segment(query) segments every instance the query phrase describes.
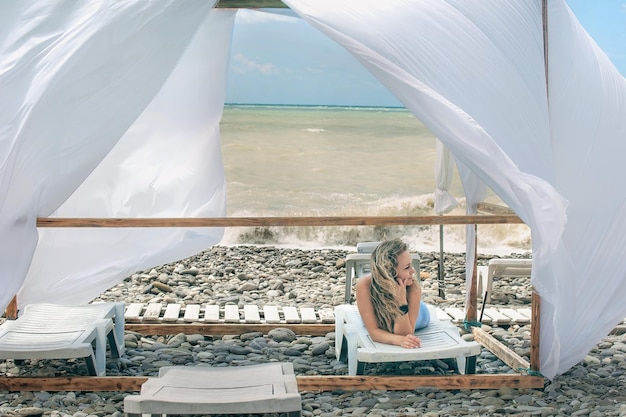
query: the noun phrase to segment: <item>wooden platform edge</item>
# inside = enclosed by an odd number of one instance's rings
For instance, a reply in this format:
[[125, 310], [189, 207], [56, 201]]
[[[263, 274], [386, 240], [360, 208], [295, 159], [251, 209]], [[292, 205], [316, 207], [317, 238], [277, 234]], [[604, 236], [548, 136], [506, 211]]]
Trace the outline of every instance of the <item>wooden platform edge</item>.
[[287, 328], [300, 335], [322, 336], [335, 331], [335, 324], [290, 324], [286, 323], [266, 324], [259, 323], [255, 324], [240, 323], [190, 324], [134, 324], [126, 323], [125, 330], [142, 334], [143, 335], [168, 335], [181, 333], [188, 334], [215, 335], [237, 335], [252, 332], [259, 332], [266, 333], [275, 328]]
[[[542, 377], [518, 374], [472, 374], [474, 375], [424, 376], [296, 376], [299, 391], [319, 392], [341, 390], [347, 391], [362, 390], [412, 390], [418, 387], [433, 387], [445, 390], [476, 389], [497, 389], [503, 386], [512, 388], [537, 389], [544, 389], [544, 381]], [[90, 392], [99, 391], [132, 392], [140, 391], [141, 385], [147, 381], [149, 377], [106, 377], [0, 377], [0, 390], [13, 392], [20, 391], [45, 391], [49, 392], [68, 391], [79, 391]]]

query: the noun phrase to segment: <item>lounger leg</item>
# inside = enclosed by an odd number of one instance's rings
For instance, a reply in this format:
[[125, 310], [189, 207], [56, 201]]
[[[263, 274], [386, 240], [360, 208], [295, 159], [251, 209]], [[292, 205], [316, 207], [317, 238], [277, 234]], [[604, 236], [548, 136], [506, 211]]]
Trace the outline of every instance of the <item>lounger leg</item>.
[[459, 356], [456, 358], [457, 368], [458, 372], [461, 374], [465, 374], [466, 366], [466, 357], [464, 356]]
[[468, 374], [475, 374], [476, 370], [477, 356], [471, 356], [467, 358], [466, 357], [465, 373]]
[[124, 340], [124, 311], [125, 307], [124, 303], [116, 303], [115, 307], [114, 340], [110, 342], [112, 347], [115, 346], [115, 353], [113, 354], [113, 347], [112, 350], [112, 354], [117, 358], [121, 357], [123, 355], [125, 347]]
[[366, 363], [365, 362], [361, 362], [357, 361], [357, 367], [356, 374], [359, 375], [363, 375], [365, 370]]
[[336, 358], [339, 360], [344, 360], [343, 353], [345, 351], [344, 340], [344, 331], [345, 325], [344, 318], [342, 313], [339, 309], [335, 309], [335, 344]]
[[346, 338], [346, 326], [349, 321], [347, 312], [345, 307], [351, 308], [351, 306], [340, 305], [335, 308], [335, 347], [336, 357], [338, 360], [347, 362], [348, 346]]
[[87, 366], [88, 375], [93, 376], [98, 376], [97, 371], [96, 359], [94, 355], [93, 354], [85, 357], [86, 366]]
[[342, 334], [341, 337], [342, 342], [340, 342], [340, 349], [337, 354], [337, 359], [343, 362], [347, 362], [347, 353], [348, 355], [347, 348], [347, 342], [344, 336]]
[[349, 375], [353, 376], [357, 374], [358, 370], [357, 351], [358, 347], [357, 336], [355, 333], [348, 331], [346, 334], [346, 347], [348, 359], [348, 367]]
[[106, 344], [107, 342], [106, 327], [111, 319], [103, 319], [101, 320], [97, 320], [95, 324], [96, 328], [97, 335], [95, 341], [96, 346], [94, 352], [95, 356], [95, 360], [96, 372], [98, 376], [104, 376], [106, 373]]
[[117, 339], [114, 333], [114, 330], [107, 335], [107, 339], [110, 347], [111, 349], [111, 357], [114, 358], [119, 358], [121, 357], [117, 343]]

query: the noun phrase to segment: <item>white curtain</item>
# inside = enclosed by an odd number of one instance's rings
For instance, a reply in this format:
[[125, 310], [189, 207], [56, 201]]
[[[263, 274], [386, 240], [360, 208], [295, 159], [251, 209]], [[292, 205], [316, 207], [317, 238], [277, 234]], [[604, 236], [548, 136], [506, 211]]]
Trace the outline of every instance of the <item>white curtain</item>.
[[445, 214], [458, 206], [458, 202], [449, 191], [453, 179], [454, 167], [454, 160], [449, 150], [441, 141], [437, 139], [436, 144], [435, 177], [436, 188], [434, 194], [434, 210], [437, 215]]
[[156, 2], [76, 1], [40, 1], [34, 2], [0, 2], [0, 11], [0, 211], [0, 307], [5, 307], [16, 292], [20, 306], [36, 301], [87, 302], [134, 271], [189, 256], [221, 240], [222, 229], [87, 229], [51, 228], [36, 230], [36, 217], [208, 217], [225, 215], [225, 189], [218, 128], [225, 93], [227, 61], [235, 12], [211, 13], [213, 0], [164, 0]]
[[[549, 1], [549, 103], [544, 70], [541, 0], [513, 1], [491, 0], [469, 1], [407, 0], [379, 1], [285, 0], [287, 4], [301, 16], [350, 51], [367, 68], [450, 149], [459, 165], [468, 169], [502, 198], [531, 229], [533, 241], [533, 282], [543, 299], [541, 318], [541, 371], [548, 379], [564, 372], [579, 360], [626, 315], [626, 303], [621, 299], [626, 292], [625, 209], [626, 184], [619, 180], [617, 159], [626, 152], [626, 90], [624, 79], [584, 31], [562, 0]], [[476, 200], [478, 189], [463, 181], [469, 210]]]
[[562, 373], [575, 364], [626, 316], [626, 187], [621, 170], [626, 152], [626, 80], [578, 23], [570, 10], [561, 2], [549, 1], [549, 104], [551, 139], [551, 164], [553, 175], [550, 180], [563, 196], [569, 201], [567, 225], [555, 253], [546, 267], [536, 270], [535, 286], [542, 296], [542, 326], [548, 326], [541, 333], [541, 360], [546, 368]]
[[[35, 224], [37, 216], [162, 217], [220, 216], [225, 213], [225, 189], [219, 149], [218, 121], [224, 96], [226, 65], [234, 12], [211, 12], [212, 0], [167, 0], [144, 2], [39, 0], [34, 2], [0, 2], [0, 306], [4, 307], [19, 289], [21, 304], [43, 300], [85, 302], [132, 271], [188, 256], [218, 241], [222, 230], [112, 229], [43, 229], [39, 238]], [[453, 153], [464, 185], [469, 213], [482, 197], [485, 183], [531, 227], [533, 242], [533, 283], [542, 297], [541, 328], [541, 372], [549, 378], [564, 372], [579, 360], [626, 315], [626, 208], [626, 183], [620, 180], [620, 157], [626, 153], [626, 82], [578, 23], [562, 0], [549, 3], [549, 90], [544, 75], [541, 0], [455, 0], [387, 0], [285, 0], [301, 16], [345, 47], [414, 113]]]

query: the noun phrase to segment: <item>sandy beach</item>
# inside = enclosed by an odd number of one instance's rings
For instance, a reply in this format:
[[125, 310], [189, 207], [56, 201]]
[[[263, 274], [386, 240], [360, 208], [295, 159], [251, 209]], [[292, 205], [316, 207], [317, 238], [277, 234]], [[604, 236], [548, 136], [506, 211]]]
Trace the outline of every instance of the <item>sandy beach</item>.
[[[97, 301], [123, 301], [127, 303], [237, 304], [241, 307], [246, 304], [330, 308], [343, 302], [345, 275], [344, 259], [348, 251], [332, 249], [308, 250], [278, 248], [267, 246], [215, 246], [193, 257], [137, 273], [98, 297]], [[462, 416], [626, 416], [626, 338], [621, 324], [580, 362], [565, 374], [546, 382], [545, 389], [514, 389], [449, 391], [430, 388], [420, 388], [408, 391], [364, 391], [302, 392], [302, 416]], [[167, 336], [147, 336], [126, 331], [126, 353], [119, 359], [108, 358], [107, 375], [154, 376], [161, 366], [179, 365], [196, 366], [242, 366], [270, 361], [291, 361], [297, 375], [347, 375], [346, 364], [337, 360], [334, 354], [334, 333], [321, 336], [250, 333], [230, 336], [175, 335]], [[70, 416], [122, 416], [124, 392], [2, 392], [0, 396], [0, 416], [31, 415]], [[438, 306], [464, 306], [464, 255], [449, 253], [445, 255], [445, 299], [440, 296], [437, 275], [438, 253], [420, 253], [422, 273], [429, 277], [422, 282], [425, 301]], [[0, 361], [0, 376], [48, 376], [85, 375], [85, 367], [82, 361]], [[367, 365], [366, 374], [435, 375], [453, 373], [450, 362], [440, 361]], [[494, 283], [493, 305], [522, 306], [530, 304], [530, 288], [528, 279], [502, 279]], [[483, 326], [523, 358], [529, 359], [529, 325]], [[484, 347], [477, 364], [477, 373], [512, 373], [510, 368]], [[481, 255], [478, 262], [484, 264], [491, 255]], [[527, 253], [510, 257], [530, 257]]]

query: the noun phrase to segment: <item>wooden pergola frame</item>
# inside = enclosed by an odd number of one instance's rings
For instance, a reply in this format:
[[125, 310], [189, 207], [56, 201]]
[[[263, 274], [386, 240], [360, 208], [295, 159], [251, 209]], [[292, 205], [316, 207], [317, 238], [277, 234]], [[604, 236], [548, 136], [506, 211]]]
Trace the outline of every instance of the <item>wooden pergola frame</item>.
[[[539, 297], [533, 290], [532, 305], [530, 363], [479, 327], [474, 327], [472, 332], [475, 339], [519, 374], [484, 374], [441, 376], [297, 376], [298, 386], [300, 391], [365, 390], [381, 389], [388, 390], [411, 390], [417, 387], [429, 386], [444, 389], [496, 389], [503, 386], [514, 388], [544, 388], [544, 378], [533, 374], [539, 369]], [[448, 216], [346, 217], [257, 217], [215, 218], [115, 218], [38, 218], [37, 227], [121, 228], [130, 227], [260, 227], [283, 226], [380, 226], [389, 225], [516, 224], [523, 223], [519, 217], [495, 206], [482, 203], [478, 208], [500, 214]], [[0, 390], [17, 391], [139, 391], [142, 384], [150, 377], [89, 377], [0, 377]], [[147, 335], [162, 335], [179, 333], [213, 335], [238, 334], [254, 331], [266, 332], [277, 327], [288, 327], [297, 334], [322, 335], [334, 331], [334, 325], [330, 324], [126, 324], [125, 329]], [[477, 257], [475, 257], [466, 319], [470, 322], [477, 322]], [[15, 298], [6, 312], [7, 317], [17, 317], [17, 303]]]
[[289, 7], [279, 0], [218, 0], [214, 8], [229, 8], [233, 9], [246, 8], [250, 9], [269, 8], [287, 8]]
[[[472, 332], [475, 339], [514, 370], [523, 371], [518, 374], [503, 374], [434, 376], [297, 376], [298, 390], [315, 392], [338, 390], [409, 390], [426, 386], [442, 389], [497, 389], [503, 386], [514, 388], [544, 388], [544, 379], [539, 373], [540, 319], [540, 296], [532, 289], [531, 347], [529, 363], [481, 328], [473, 327]], [[38, 218], [36, 227], [219, 227], [292, 226], [362, 226], [474, 224], [515, 224], [523, 223], [519, 217], [506, 211], [500, 211], [483, 203], [482, 207], [495, 214], [488, 215], [444, 216], [351, 217], [253, 217], [231, 218], [174, 218], [134, 219]], [[69, 377], [45, 378], [1, 377], [0, 390], [20, 391], [139, 391], [148, 377]], [[127, 324], [125, 328], [147, 334], [170, 334], [189, 332], [205, 334], [238, 334], [256, 330], [268, 332], [270, 325], [248, 325], [224, 324], [216, 325], [135, 325]], [[252, 8], [288, 8], [281, 0], [218, 0], [214, 8]], [[469, 304], [466, 311], [466, 321], [477, 322], [477, 257], [475, 256], [470, 288]], [[549, 99], [548, 79], [547, 0], [542, 0], [544, 66], [546, 77], [546, 93]], [[335, 329], [333, 325], [285, 325], [297, 333], [324, 334]], [[15, 297], [6, 312], [7, 317], [17, 317], [17, 301]]]

